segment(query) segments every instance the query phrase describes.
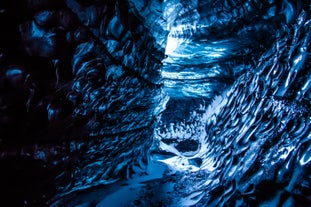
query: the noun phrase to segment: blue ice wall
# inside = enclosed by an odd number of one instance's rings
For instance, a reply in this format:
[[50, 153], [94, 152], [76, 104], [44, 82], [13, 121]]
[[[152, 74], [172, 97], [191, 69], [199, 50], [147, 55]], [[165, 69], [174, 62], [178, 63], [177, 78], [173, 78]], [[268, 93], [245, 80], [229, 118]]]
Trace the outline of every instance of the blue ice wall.
[[83, 0], [16, 0], [0, 2], [0, 24], [3, 29], [0, 34], [0, 82], [1, 86], [0, 143], [1, 181], [4, 200], [14, 206], [248, 206], [310, 206], [310, 175], [310, 120], [310, 34], [310, 1], [272, 1], [242, 0], [238, 1], [184, 0], [118, 0], [114, 1], [98, 0], [87, 1]]

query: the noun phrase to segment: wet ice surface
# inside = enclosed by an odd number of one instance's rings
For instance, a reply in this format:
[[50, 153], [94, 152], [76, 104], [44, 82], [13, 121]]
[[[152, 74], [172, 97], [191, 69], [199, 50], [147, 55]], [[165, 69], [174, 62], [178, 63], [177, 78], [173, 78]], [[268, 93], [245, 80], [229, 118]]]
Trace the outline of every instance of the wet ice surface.
[[[310, 206], [311, 172], [310, 79], [310, 1], [266, 1], [185, 1], [181, 0], [159, 1], [98, 1], [94, 2], [67, 0], [54, 7], [41, 2], [26, 2], [36, 15], [21, 20], [19, 28], [27, 55], [44, 57], [39, 68], [47, 67], [53, 76], [38, 83], [43, 78], [41, 73], [25, 67], [8, 68], [4, 74], [15, 90], [19, 90], [21, 80], [25, 79], [28, 100], [20, 103], [30, 115], [24, 117], [31, 130], [39, 126], [40, 121], [28, 122], [28, 116], [39, 115], [38, 108], [47, 116], [46, 122], [53, 126], [46, 133], [53, 138], [40, 137], [37, 141], [30, 132], [31, 140], [18, 148], [8, 148], [1, 152], [5, 165], [17, 169], [23, 184], [28, 183], [27, 176], [34, 180], [34, 192], [24, 197], [24, 190], [20, 194], [24, 206], [31, 206], [42, 202], [51, 206], [260, 206]], [[59, 52], [59, 42], [64, 32], [48, 26], [56, 24], [66, 31], [66, 40], [72, 51]], [[60, 122], [65, 105], [64, 100], [72, 104], [71, 119]], [[37, 91], [49, 91], [58, 94], [61, 100], [53, 102]], [[61, 133], [68, 121], [76, 133]], [[67, 66], [71, 75], [66, 79], [59, 72]], [[64, 63], [61, 56], [67, 54], [72, 63]], [[82, 128], [74, 126], [73, 119], [81, 121]], [[43, 11], [37, 12], [38, 7], [53, 9]], [[34, 178], [38, 173], [44, 182]], [[52, 182], [51, 193], [47, 186]], [[64, 89], [57, 87], [65, 83]], [[34, 166], [33, 172], [29, 166]]]

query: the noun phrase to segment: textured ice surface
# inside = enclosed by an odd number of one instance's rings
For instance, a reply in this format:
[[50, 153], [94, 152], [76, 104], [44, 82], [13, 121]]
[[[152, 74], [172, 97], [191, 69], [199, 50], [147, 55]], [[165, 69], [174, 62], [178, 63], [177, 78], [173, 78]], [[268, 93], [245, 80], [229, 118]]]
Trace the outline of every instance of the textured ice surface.
[[[185, 3], [177, 13], [186, 12], [192, 17], [177, 16], [168, 36], [166, 51], [167, 56], [164, 62], [162, 74], [165, 84], [164, 89], [171, 97], [163, 113], [155, 133], [157, 142], [156, 159], [167, 164], [172, 171], [176, 172], [176, 179], [173, 206], [310, 206], [310, 158], [309, 152], [311, 134], [310, 123], [310, 47], [310, 6], [298, 9], [299, 3], [282, 2], [282, 11], [277, 11], [277, 6], [275, 2], [264, 4], [257, 2], [257, 7], [253, 7], [255, 2], [243, 1], [230, 4], [219, 1], [208, 2], [198, 1], [194, 7]], [[179, 6], [173, 6], [174, 10], [178, 10]], [[267, 10], [273, 13], [264, 14]], [[213, 3], [219, 5], [213, 8]]]
[[11, 206], [198, 206], [311, 206], [311, 172], [310, 63], [311, 14], [310, 1], [208, 0], [119, 0], [115, 1], [95, 0], [43, 0], [37, 1], [21, 0], [1, 3], [0, 13], [1, 23], [5, 29], [1, 34], [0, 56], [1, 112], [1, 159], [2, 171], [1, 180], [5, 201], [11, 202]]

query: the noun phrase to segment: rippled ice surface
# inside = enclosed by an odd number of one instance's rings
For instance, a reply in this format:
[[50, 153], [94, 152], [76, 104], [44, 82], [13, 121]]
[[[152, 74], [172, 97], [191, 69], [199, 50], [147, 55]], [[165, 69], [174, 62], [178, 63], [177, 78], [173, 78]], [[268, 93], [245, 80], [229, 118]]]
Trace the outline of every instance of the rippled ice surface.
[[[158, 141], [156, 158], [169, 166], [176, 176], [173, 206], [310, 206], [310, 163], [311, 159], [310, 148], [310, 50], [310, 14], [302, 11], [293, 25], [282, 24], [271, 45], [264, 46], [268, 49], [262, 52], [254, 45], [250, 47], [247, 43], [248, 39], [240, 40], [234, 38], [218, 40], [209, 40], [204, 37], [196, 38], [188, 37], [180, 38], [169, 35], [167, 51], [168, 57], [164, 62], [163, 73], [165, 84], [165, 89], [171, 98], [167, 106], [167, 111], [162, 114], [161, 121], [156, 131], [156, 137]], [[241, 49], [249, 46], [248, 52]], [[175, 114], [188, 114], [180, 117]], [[245, 60], [241, 62], [241, 55]]]
[[[233, 8], [244, 10], [240, 13], [224, 3], [214, 2], [227, 8], [224, 13], [209, 12], [210, 0], [188, 4], [181, 1], [165, 1], [164, 14], [168, 20], [165, 30], [169, 31], [166, 47], [166, 57], [163, 61], [162, 74], [164, 85], [163, 90], [169, 98], [165, 108], [161, 114], [154, 132], [154, 143], [150, 153], [150, 164], [146, 175], [123, 183], [117, 183], [105, 188], [74, 195], [79, 199], [66, 198], [67, 205], [92, 206], [311, 206], [311, 131], [310, 102], [311, 98], [310, 53], [310, 40], [311, 32], [310, 5], [295, 10], [293, 4], [285, 1], [282, 6], [284, 12], [277, 16], [273, 2], [267, 10], [259, 12], [247, 1]], [[255, 15], [263, 15], [261, 19]]]

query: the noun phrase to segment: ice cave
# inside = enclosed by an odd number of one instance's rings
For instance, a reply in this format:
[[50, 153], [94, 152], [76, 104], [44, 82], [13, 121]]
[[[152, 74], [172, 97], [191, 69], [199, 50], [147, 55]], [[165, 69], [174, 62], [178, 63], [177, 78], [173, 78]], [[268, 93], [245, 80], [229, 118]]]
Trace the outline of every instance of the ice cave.
[[20, 207], [232, 207], [311, 207], [311, 0], [87, 0], [1, 0], [0, 7], [0, 120], [1, 206]]

